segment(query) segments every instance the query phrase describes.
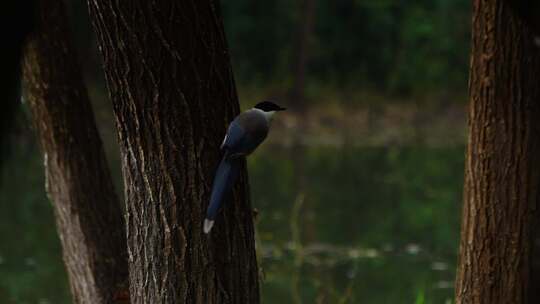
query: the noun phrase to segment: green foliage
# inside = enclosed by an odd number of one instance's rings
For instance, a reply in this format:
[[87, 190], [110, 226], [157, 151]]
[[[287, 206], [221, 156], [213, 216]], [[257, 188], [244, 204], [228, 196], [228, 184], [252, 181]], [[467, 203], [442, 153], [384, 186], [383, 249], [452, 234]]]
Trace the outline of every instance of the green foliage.
[[418, 293], [417, 297], [415, 301], [415, 304], [426, 304], [424, 292], [423, 290], [420, 290]]
[[[470, 2], [465, 0], [412, 1], [404, 0], [338, 0], [334, 1], [318, 0], [316, 4], [316, 13], [314, 30], [310, 43], [308, 69], [308, 83], [333, 85], [337, 89], [346, 87], [367, 88], [393, 94], [425, 94], [431, 92], [459, 90], [465, 91], [467, 75], [470, 22]], [[298, 2], [281, 0], [270, 2], [261, 2], [245, 0], [223, 1], [225, 24], [236, 75], [241, 83], [255, 82], [267, 87], [269, 83], [291, 80], [291, 64], [293, 56], [295, 37], [299, 21]]]
[[294, 2], [285, 0], [270, 1], [266, 2], [243, 0], [237, 1], [223, 1], [222, 3], [225, 26], [237, 78], [244, 82], [249, 81], [254, 81], [258, 83], [281, 77], [282, 73], [287, 73], [287, 63], [291, 48], [292, 35], [294, 26], [293, 20]]

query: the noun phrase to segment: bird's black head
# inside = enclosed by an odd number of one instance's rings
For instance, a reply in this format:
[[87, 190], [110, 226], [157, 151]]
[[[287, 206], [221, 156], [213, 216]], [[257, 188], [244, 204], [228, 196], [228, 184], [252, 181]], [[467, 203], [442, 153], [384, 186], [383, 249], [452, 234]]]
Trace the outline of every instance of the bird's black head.
[[284, 108], [270, 101], [262, 101], [255, 105], [254, 108], [259, 109], [265, 112], [282, 111], [287, 109], [285, 108]]

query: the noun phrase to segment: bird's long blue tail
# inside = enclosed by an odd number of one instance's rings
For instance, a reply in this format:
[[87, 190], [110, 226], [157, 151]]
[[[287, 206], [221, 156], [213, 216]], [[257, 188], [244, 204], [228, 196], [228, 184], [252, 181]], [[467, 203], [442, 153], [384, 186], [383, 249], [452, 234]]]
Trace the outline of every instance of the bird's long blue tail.
[[219, 211], [225, 197], [232, 188], [240, 170], [240, 159], [232, 159], [225, 156], [220, 163], [215, 175], [211, 194], [210, 203], [207, 210], [206, 218], [204, 222], [204, 232], [209, 233], [214, 223], [214, 221]]

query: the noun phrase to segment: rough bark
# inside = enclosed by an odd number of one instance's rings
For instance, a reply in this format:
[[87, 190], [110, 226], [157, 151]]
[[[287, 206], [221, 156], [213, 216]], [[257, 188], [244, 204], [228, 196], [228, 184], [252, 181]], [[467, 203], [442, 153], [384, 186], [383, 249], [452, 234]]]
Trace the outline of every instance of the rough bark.
[[44, 155], [47, 192], [53, 204], [57, 227], [63, 250], [63, 257], [69, 277], [74, 303], [113, 303], [113, 298], [119, 295], [127, 282], [127, 249], [121, 208], [115, 193], [88, 97], [78, 67], [77, 61], [67, 28], [65, 9], [62, 1], [50, 0], [39, 0], [38, 5], [37, 30], [30, 37], [24, 50], [23, 75], [25, 95]]
[[537, 82], [540, 71], [540, 53], [533, 43], [531, 30], [515, 13], [504, 0], [475, 0], [473, 11], [472, 42], [468, 148], [465, 175], [464, 200], [458, 272], [456, 284], [456, 303], [526, 303], [532, 299], [536, 286], [530, 283], [531, 255], [539, 199], [540, 169], [540, 87]]
[[209, 199], [213, 176], [220, 157], [219, 147], [229, 122], [239, 109], [219, 7], [215, 1], [178, 1], [174, 0], [152, 1], [140, 0], [122, 1], [88, 0], [90, 12], [98, 38], [119, 133], [126, 198], [131, 303], [258, 303], [258, 276], [254, 245], [252, 214], [248, 198], [247, 180], [245, 170], [209, 237], [203, 234], [202, 224]]

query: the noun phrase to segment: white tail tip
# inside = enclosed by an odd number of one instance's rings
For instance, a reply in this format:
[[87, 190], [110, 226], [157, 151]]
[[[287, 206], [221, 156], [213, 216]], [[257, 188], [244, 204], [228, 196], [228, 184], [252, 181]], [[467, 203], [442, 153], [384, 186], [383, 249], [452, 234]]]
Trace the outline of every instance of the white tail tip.
[[205, 219], [204, 222], [204, 224], [203, 229], [205, 234], [208, 234], [212, 228], [214, 224], [214, 220]]

